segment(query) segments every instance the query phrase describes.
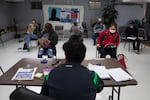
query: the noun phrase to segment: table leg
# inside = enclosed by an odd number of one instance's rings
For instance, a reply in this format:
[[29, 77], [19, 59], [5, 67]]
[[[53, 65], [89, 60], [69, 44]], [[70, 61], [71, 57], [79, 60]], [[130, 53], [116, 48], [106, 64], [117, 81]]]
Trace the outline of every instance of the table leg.
[[3, 74], [4, 74], [4, 72], [1, 66], [0, 65], [0, 69]]
[[4, 43], [0, 34], [0, 40], [2, 44], [3, 47], [4, 45]]
[[112, 93], [109, 97], [109, 100], [114, 100], [114, 93], [118, 94], [117, 95], [117, 100], [120, 100], [120, 97], [121, 87], [118, 87], [117, 89], [114, 87], [112, 87]]

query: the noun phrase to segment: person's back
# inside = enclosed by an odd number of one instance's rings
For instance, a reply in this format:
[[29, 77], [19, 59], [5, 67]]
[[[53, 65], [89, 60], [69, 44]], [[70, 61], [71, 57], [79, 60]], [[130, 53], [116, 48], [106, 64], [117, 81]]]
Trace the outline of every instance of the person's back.
[[52, 71], [50, 75], [51, 79], [50, 77], [47, 81], [49, 90], [48, 95], [49, 96], [57, 100], [95, 100], [96, 92], [98, 92], [98, 91], [95, 84], [94, 86], [93, 78], [94, 80], [94, 72], [90, 72], [86, 67], [82, 66], [78, 63], [68, 63], [61, 65], [56, 68], [53, 70]]
[[80, 38], [79, 35], [74, 35], [69, 39], [70, 40], [63, 45], [63, 50], [65, 51], [66, 59], [66, 63], [62, 64], [55, 68], [50, 72], [49, 77], [48, 75], [45, 79], [44, 85], [43, 83], [41, 94], [43, 94], [51, 97], [57, 100], [95, 100], [96, 94], [96, 93], [101, 91], [102, 90], [104, 85], [103, 81], [99, 78], [98, 74], [92, 71], [90, 71], [85, 67], [81, 65], [81, 63], [83, 60], [85, 56], [86, 48], [82, 42], [83, 41], [80, 35]]
[[79, 25], [79, 24], [75, 22], [71, 28], [71, 30], [70, 31], [74, 34], [78, 34], [78, 35], [82, 33], [83, 31], [83, 27]]

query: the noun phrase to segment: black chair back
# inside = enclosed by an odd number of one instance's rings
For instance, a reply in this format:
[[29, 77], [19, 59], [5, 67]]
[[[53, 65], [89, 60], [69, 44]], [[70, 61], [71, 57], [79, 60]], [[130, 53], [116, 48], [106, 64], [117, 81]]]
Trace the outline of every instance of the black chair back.
[[40, 94], [34, 92], [26, 88], [21, 87], [16, 89], [10, 94], [10, 100], [55, 100], [51, 98]]

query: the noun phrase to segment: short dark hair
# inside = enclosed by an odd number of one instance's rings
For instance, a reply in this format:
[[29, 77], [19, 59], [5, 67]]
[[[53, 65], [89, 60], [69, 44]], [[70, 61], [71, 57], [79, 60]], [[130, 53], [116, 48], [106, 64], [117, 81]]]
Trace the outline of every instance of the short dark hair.
[[77, 34], [72, 34], [74, 35], [71, 35], [68, 41], [70, 42], [74, 42], [75, 41], [83, 43], [83, 39], [81, 35]]
[[77, 26], [78, 23], [76, 22], [72, 23], [75, 25], [73, 26]]
[[81, 63], [83, 60], [85, 56], [86, 52], [86, 48], [84, 44], [83, 45], [83, 40], [81, 36], [79, 35], [72, 35], [69, 40], [65, 43], [64, 42], [63, 49], [65, 53], [66, 59], [68, 62], [77, 62]]

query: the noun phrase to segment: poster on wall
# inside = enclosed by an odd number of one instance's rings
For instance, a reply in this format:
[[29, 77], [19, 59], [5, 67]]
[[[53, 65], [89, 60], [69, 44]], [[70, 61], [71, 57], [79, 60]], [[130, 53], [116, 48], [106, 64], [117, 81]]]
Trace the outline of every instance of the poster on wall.
[[61, 13], [61, 20], [59, 21], [67, 23], [68, 21], [68, 23], [71, 22], [79, 22], [79, 10], [76, 8], [72, 8], [70, 9], [66, 8], [62, 8]]
[[49, 22], [50, 21], [59, 21], [64, 23], [79, 22], [79, 9], [77, 8], [65, 8], [53, 7], [49, 7], [48, 10], [49, 15], [48, 13]]
[[71, 22], [79, 22], [79, 10], [76, 8], [72, 8], [71, 11]]
[[71, 15], [70, 11], [71, 13], [70, 9], [66, 8], [62, 8], [61, 13], [61, 22], [68, 23], [66, 22], [71, 22]]
[[48, 16], [49, 20], [50, 21], [60, 21], [60, 16], [61, 8], [54, 7], [50, 7], [48, 8], [49, 18]]

